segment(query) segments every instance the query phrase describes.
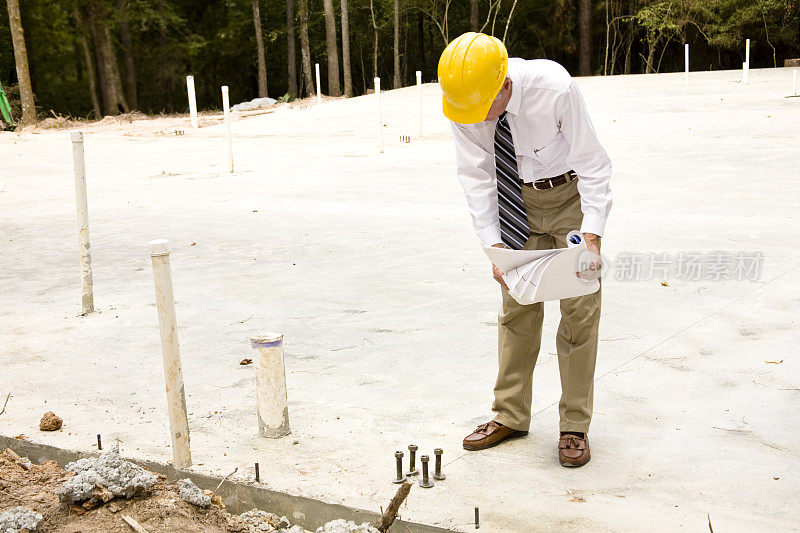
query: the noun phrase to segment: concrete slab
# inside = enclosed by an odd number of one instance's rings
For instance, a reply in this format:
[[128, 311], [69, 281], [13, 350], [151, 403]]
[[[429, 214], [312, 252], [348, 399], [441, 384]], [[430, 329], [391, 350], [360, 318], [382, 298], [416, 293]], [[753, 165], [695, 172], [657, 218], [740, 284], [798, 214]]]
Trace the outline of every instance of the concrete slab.
[[[244, 480], [259, 460], [262, 480], [269, 489], [375, 511], [393, 495], [394, 451], [416, 442], [423, 454], [443, 446], [448, 479], [429, 491], [414, 487], [402, 518], [463, 531], [472, 528], [473, 506], [481, 507], [482, 531], [560, 530], [581, 525], [593, 531], [706, 529], [709, 515], [716, 531], [744, 531], [791, 528], [797, 521], [800, 391], [797, 354], [800, 254], [794, 245], [799, 204], [800, 99], [790, 97], [791, 69], [751, 70], [749, 86], [741, 85], [741, 72], [694, 73], [687, 89], [680, 74], [579, 79], [596, 127], [613, 160], [615, 202], [603, 246], [610, 262], [627, 253], [762, 252], [759, 281], [661, 279], [622, 280], [612, 270], [605, 282], [590, 464], [578, 470], [563, 469], [556, 460], [558, 377], [554, 340], [558, 307], [547, 305], [544, 341], [535, 377], [534, 420], [530, 437], [482, 453], [463, 453], [460, 438], [488, 418], [495, 374], [497, 289], [472, 230], [454, 170], [454, 155], [436, 84], [424, 86], [425, 135], [409, 144], [399, 142], [400, 134], [416, 130], [416, 88], [385, 93], [386, 152], [378, 155], [373, 97], [330, 101], [318, 108], [277, 111], [233, 123], [236, 174], [226, 174], [223, 126], [208, 126], [182, 136], [87, 127], [88, 190], [97, 313], [80, 318], [80, 293], [71, 151], [67, 133], [0, 134], [0, 229], [0, 390], [14, 393], [0, 421], [0, 434], [71, 449], [92, 450], [98, 432], [108, 444], [119, 438], [123, 454], [159, 461], [171, 459], [157, 321], [147, 241], [169, 238], [196, 473], [225, 475], [237, 465]], [[247, 336], [269, 330], [285, 333], [292, 437], [272, 441], [257, 437], [253, 370], [237, 363], [249, 354]], [[40, 434], [37, 421], [47, 409], [64, 418], [62, 430]]]

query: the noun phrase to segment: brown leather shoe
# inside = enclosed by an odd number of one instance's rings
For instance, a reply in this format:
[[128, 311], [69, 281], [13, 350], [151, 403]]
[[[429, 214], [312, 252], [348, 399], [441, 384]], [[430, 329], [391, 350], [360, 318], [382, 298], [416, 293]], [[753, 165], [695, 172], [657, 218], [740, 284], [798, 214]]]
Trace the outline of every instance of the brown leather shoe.
[[515, 430], [494, 421], [490, 421], [477, 427], [475, 431], [463, 439], [463, 448], [467, 450], [474, 451], [481, 450], [495, 446], [499, 444], [505, 440], [522, 437], [529, 433], [526, 431]]
[[583, 438], [570, 434], [565, 434], [560, 436], [558, 445], [559, 453], [559, 459], [562, 466], [569, 467], [579, 467], [589, 462], [591, 456], [588, 441], [588, 437], [585, 433]]

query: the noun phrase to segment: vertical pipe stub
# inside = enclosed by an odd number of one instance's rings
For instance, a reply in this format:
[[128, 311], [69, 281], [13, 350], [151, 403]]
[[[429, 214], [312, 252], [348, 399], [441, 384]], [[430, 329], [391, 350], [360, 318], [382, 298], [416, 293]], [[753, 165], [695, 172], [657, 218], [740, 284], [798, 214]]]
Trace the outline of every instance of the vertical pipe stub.
[[150, 256], [157, 256], [169, 254], [169, 241], [165, 239], [157, 239], [150, 242]]
[[396, 478], [392, 482], [396, 484], [402, 483], [406, 481], [406, 476], [402, 473], [403, 468], [402, 461], [404, 453], [401, 451], [395, 451], [396, 465]]
[[321, 84], [320, 71], [319, 64], [315, 63], [316, 86], [317, 98], [317, 103], [320, 104], [322, 103], [321, 92]]
[[433, 478], [437, 480], [445, 480], [446, 476], [442, 472], [442, 459], [443, 451], [441, 448], [437, 448], [434, 450], [435, 458], [435, 467], [434, 471]]
[[381, 83], [379, 77], [374, 77], [374, 90], [376, 98], [377, 111], [378, 127], [378, 141], [379, 153], [384, 153], [383, 128], [382, 110], [381, 95]]
[[419, 482], [419, 486], [425, 488], [430, 488], [434, 486], [434, 483], [430, 480], [429, 475], [428, 463], [429, 463], [429, 455], [422, 455], [420, 459], [422, 466], [422, 477]]
[[197, 109], [196, 102], [196, 97], [194, 79], [195, 78], [191, 75], [186, 76], [188, 100], [189, 100], [190, 118], [191, 124], [193, 129], [198, 129]]
[[150, 242], [150, 252], [153, 271], [157, 313], [158, 311], [162, 352], [173, 456], [173, 464], [175, 468], [182, 469], [191, 466], [190, 438], [179, 344], [177, 323], [168, 241], [163, 239], [158, 239]]
[[422, 82], [422, 71], [416, 71], [417, 92], [418, 100], [418, 137], [422, 137], [422, 122], [423, 118], [421, 86]]
[[93, 292], [93, 279], [91, 263], [91, 256], [89, 230], [88, 208], [84, 146], [84, 135], [82, 131], [71, 132], [75, 188], [79, 235], [79, 256], [81, 275], [81, 315], [86, 316], [94, 311]]
[[417, 445], [412, 444], [408, 446], [410, 454], [409, 455], [409, 469], [405, 475], [410, 476], [418, 475], [419, 471], [416, 466], [416, 452], [418, 449]]
[[275, 438], [286, 436], [290, 433], [283, 341], [283, 334], [270, 332], [250, 337], [251, 344], [254, 351], [254, 368], [256, 376], [256, 393], [259, 434], [264, 437]]

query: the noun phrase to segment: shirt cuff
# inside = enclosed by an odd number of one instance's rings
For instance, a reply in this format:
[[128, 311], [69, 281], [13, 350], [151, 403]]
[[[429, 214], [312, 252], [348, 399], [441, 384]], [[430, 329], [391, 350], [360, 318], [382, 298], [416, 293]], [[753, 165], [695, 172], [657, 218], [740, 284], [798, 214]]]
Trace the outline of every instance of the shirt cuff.
[[602, 237], [606, 222], [606, 218], [599, 215], [591, 214], [584, 214], [581, 226], [580, 233], [591, 233]]
[[502, 242], [502, 240], [499, 222], [477, 232], [479, 238], [484, 246], [491, 246]]

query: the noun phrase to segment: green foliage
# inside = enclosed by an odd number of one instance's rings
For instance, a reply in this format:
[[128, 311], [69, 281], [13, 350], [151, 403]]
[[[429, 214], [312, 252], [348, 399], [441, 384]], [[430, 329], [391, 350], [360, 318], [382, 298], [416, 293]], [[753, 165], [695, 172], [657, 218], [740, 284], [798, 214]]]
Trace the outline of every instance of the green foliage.
[[[81, 36], [94, 46], [87, 20], [78, 28], [73, 12], [80, 7], [86, 19], [92, 5], [101, 5], [104, 12], [100, 25], [107, 26], [114, 42], [120, 73], [124, 81], [126, 68], [120, 34], [123, 1], [131, 35], [139, 109], [150, 113], [187, 111], [185, 75], [194, 75], [200, 109], [221, 108], [220, 85], [230, 86], [232, 104], [257, 97], [257, 64], [252, 0], [22, 0], [21, 6], [33, 86], [40, 115], [53, 113], [86, 117], [92, 113], [88, 74], [81, 44]], [[682, 42], [691, 43], [693, 62], [700, 68], [735, 68], [741, 65], [744, 38], [751, 38], [754, 66], [767, 66], [789, 57], [800, 57], [800, 0], [593, 0], [592, 64], [596, 71], [621, 72], [626, 64], [631, 72], [643, 72], [648, 62], [660, 70], [682, 70]], [[470, 2], [466, 0], [400, 0], [401, 77], [407, 85], [414, 82], [414, 71], [422, 69], [425, 82], [435, 81], [438, 59], [447, 39], [469, 30]], [[578, 44], [576, 0], [518, 0], [506, 40], [511, 56], [544, 57], [558, 61], [571, 71], [577, 68]], [[286, 0], [260, 0], [261, 20], [266, 51], [269, 93], [288, 102]], [[355, 92], [360, 95], [372, 87], [373, 27], [369, 0], [348, 0], [352, 75]], [[378, 32], [378, 75], [385, 80], [393, 79], [393, 0], [372, 0]], [[322, 0], [308, 0], [311, 62], [320, 64], [324, 92], [327, 81], [327, 56]], [[502, 38], [513, 0], [479, 0], [479, 25]], [[0, 8], [0, 81], [8, 88], [17, 82], [7, 11]], [[300, 64], [299, 17], [295, 7], [296, 64], [298, 80], [303, 79]], [[338, 36], [341, 50], [340, 2], [334, 0]], [[489, 16], [490, 5], [499, 10]]]

